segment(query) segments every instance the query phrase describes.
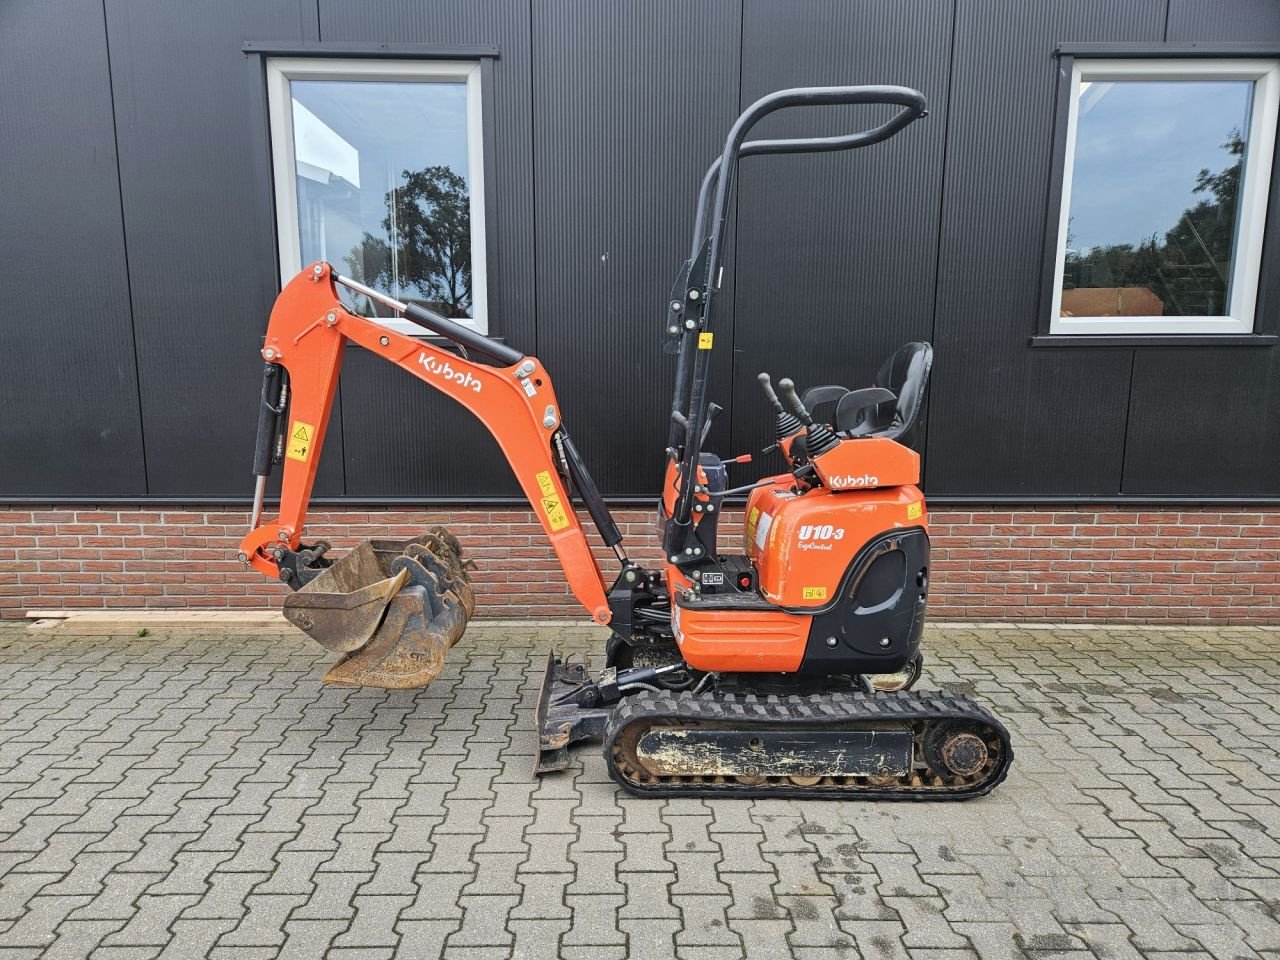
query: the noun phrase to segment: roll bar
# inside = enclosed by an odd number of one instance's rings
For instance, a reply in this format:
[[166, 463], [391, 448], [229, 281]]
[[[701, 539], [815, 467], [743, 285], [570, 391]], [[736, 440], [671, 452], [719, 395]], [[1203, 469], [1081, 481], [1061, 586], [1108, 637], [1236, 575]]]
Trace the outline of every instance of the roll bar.
[[[880, 88], [902, 90], [914, 95], [919, 101], [918, 111], [908, 108], [901, 110], [883, 124], [857, 133], [831, 137], [764, 140], [749, 141], [742, 143], [737, 155], [738, 160], [749, 156], [787, 153], [794, 154], [833, 152], [868, 146], [888, 139], [917, 119], [928, 116], [923, 95], [908, 88]], [[717, 182], [723, 158], [717, 157], [706, 170], [699, 192], [690, 258], [696, 257], [706, 238], [705, 225], [712, 188]], [[877, 89], [868, 87], [835, 89]]]
[[[753, 103], [738, 117], [728, 135], [719, 158], [709, 166], [699, 189], [691, 254], [687, 265], [690, 299], [700, 313], [700, 323], [682, 325], [672, 412], [672, 448], [677, 447], [676, 438], [683, 432], [680, 461], [680, 492], [663, 542], [669, 557], [690, 558], [685, 552], [690, 532], [696, 470], [708, 413], [707, 390], [710, 350], [698, 349], [699, 334], [710, 332], [713, 316], [712, 307], [720, 286], [720, 261], [738, 160], [743, 156], [783, 153], [814, 153], [853, 149], [884, 141], [927, 114], [926, 98], [919, 91], [903, 86], [869, 85], [859, 86], [793, 88], [770, 93]], [[749, 130], [768, 114], [790, 107], [887, 103], [903, 108], [877, 127], [835, 137], [745, 141]], [[705, 264], [694, 277], [692, 268], [705, 249]]]

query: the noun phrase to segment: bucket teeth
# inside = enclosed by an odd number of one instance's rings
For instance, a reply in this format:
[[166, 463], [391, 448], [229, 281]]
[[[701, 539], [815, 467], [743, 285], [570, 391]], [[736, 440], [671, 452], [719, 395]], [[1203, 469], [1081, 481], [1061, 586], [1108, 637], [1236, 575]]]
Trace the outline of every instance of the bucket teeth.
[[325, 675], [325, 683], [407, 689], [426, 686], [442, 672], [447, 651], [461, 638], [474, 611], [475, 601], [469, 574], [474, 565], [463, 560], [460, 542], [443, 527], [436, 527], [412, 541], [371, 540], [360, 545], [286, 600], [285, 616], [327, 648], [345, 654]]

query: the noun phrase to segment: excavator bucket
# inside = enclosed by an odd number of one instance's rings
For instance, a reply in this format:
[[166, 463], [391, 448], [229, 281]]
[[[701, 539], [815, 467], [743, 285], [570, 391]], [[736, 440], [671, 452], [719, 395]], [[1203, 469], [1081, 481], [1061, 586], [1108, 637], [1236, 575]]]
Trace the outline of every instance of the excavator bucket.
[[441, 673], [448, 650], [461, 638], [474, 611], [474, 596], [459, 542], [441, 527], [413, 540], [369, 540], [321, 572], [284, 602], [284, 617], [327, 648], [343, 654], [325, 676], [325, 683], [407, 689], [426, 686]]

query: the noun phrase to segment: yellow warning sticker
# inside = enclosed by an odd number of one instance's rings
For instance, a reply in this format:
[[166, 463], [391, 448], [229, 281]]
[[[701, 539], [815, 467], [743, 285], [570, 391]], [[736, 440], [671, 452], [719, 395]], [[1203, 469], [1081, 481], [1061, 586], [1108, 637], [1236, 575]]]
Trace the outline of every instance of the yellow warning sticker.
[[827, 588], [822, 586], [809, 586], [803, 588], [802, 593], [803, 599], [808, 600], [822, 600], [826, 599], [827, 593]]
[[713, 332], [703, 332], [699, 334], [698, 343], [698, 349], [703, 350], [710, 350], [713, 346]]
[[296, 420], [291, 423], [286, 451], [287, 457], [303, 462], [307, 462], [315, 436], [315, 426]]
[[915, 520], [921, 518], [923, 511], [923, 503], [918, 501], [907, 505], [907, 520]]
[[548, 470], [537, 473], [536, 478], [542, 495], [540, 499], [542, 507], [547, 516], [552, 531], [559, 531], [569, 525], [569, 519]]

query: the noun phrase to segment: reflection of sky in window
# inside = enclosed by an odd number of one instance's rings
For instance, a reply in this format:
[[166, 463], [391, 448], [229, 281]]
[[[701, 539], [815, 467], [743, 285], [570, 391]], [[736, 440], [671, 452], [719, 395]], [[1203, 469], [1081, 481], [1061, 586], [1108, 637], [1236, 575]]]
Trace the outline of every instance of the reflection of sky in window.
[[1069, 245], [1082, 253], [1095, 246], [1128, 243], [1136, 245], [1154, 234], [1162, 238], [1184, 210], [1211, 196], [1192, 193], [1198, 172], [1206, 168], [1216, 173], [1236, 161], [1223, 146], [1234, 128], [1246, 134], [1251, 83], [1233, 81], [1155, 82], [1082, 83], [1070, 206]]
[[361, 174], [380, 184], [387, 184], [386, 169], [391, 168], [397, 179], [403, 169], [415, 170], [444, 164], [466, 180], [468, 173], [466, 84], [456, 82], [314, 81], [292, 81], [292, 97], [359, 152]]
[[[442, 165], [469, 182], [467, 88], [465, 82], [423, 82], [293, 80], [290, 87], [293, 101], [295, 159], [299, 193], [299, 238], [303, 264], [320, 258], [352, 270], [347, 258], [357, 251], [365, 234], [390, 241], [383, 221], [388, 215], [387, 193], [404, 182], [403, 173]], [[396, 284], [386, 290], [394, 296], [419, 296], [418, 287]]]

